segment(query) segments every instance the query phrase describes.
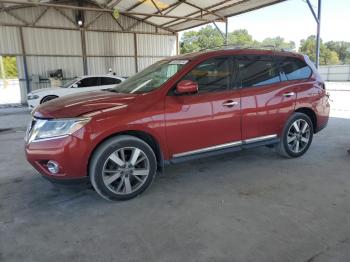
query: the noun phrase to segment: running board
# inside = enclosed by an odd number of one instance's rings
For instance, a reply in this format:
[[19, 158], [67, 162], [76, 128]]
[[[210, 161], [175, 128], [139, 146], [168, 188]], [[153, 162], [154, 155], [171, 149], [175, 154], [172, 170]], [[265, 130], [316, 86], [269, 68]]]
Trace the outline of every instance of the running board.
[[221, 145], [191, 151], [182, 153], [176, 154], [168, 161], [172, 164], [175, 164], [202, 158], [214, 156], [228, 153], [256, 147], [276, 144], [280, 142], [280, 139], [275, 135], [271, 135], [267, 136], [249, 139], [242, 141], [238, 141]]

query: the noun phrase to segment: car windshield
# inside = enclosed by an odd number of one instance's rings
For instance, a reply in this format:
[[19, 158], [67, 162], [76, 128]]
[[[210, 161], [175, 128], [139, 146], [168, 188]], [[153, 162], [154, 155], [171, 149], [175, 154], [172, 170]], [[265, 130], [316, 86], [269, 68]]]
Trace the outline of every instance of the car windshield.
[[74, 83], [80, 79], [78, 78], [74, 78], [74, 79], [67, 82], [61, 86], [59, 87], [64, 88], [68, 88], [69, 87]]
[[158, 88], [164, 83], [168, 80], [180, 70], [189, 60], [162, 60], [148, 67], [140, 72], [129, 78], [117, 86], [109, 90], [109, 91], [121, 93], [133, 93], [137, 94], [149, 92]]

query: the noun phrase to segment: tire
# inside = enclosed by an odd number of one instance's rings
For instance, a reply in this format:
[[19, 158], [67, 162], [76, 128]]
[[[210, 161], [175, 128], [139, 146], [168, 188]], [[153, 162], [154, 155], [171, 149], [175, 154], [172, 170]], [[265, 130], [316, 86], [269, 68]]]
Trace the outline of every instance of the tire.
[[[314, 129], [312, 122], [308, 116], [302, 113], [294, 113], [287, 121], [283, 130], [280, 143], [277, 146], [277, 150], [280, 155], [287, 158], [294, 158], [299, 157], [306, 153], [310, 146], [312, 142], [313, 137]], [[307, 126], [304, 126], [306, 122]]]
[[156, 157], [151, 147], [144, 141], [135, 137], [127, 135], [121, 135], [109, 139], [102, 143], [94, 152], [89, 167], [89, 174], [91, 183], [97, 193], [102, 197], [111, 201], [119, 201], [132, 199], [145, 191], [153, 182], [157, 169], [157, 164]]
[[54, 99], [58, 98], [58, 96], [50, 95], [45, 97], [41, 100], [40, 104], [47, 102]]

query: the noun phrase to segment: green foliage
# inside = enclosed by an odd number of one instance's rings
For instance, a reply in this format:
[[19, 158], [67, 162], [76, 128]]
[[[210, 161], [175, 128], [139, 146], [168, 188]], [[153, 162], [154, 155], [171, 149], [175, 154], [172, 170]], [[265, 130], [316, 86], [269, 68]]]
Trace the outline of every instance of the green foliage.
[[[211, 25], [206, 25], [208, 26], [202, 28], [198, 31], [189, 31], [184, 33], [180, 41], [181, 53], [188, 53], [198, 51], [204, 49], [208, 49], [224, 45], [225, 42], [223, 37], [224, 33], [219, 31]], [[236, 46], [247, 47], [256, 47], [268, 45], [272, 45], [278, 48], [295, 49], [295, 43], [291, 41], [292, 42], [286, 42], [282, 37], [267, 38], [261, 43], [253, 39], [246, 29], [241, 29], [228, 33], [228, 44]]]
[[198, 31], [189, 31], [184, 33], [181, 39], [180, 45], [181, 51], [181, 53], [188, 53], [198, 51], [203, 49], [207, 49], [212, 48], [223, 45], [224, 41], [219, 31], [212, 27], [213, 26], [208, 25], [208, 26], [202, 28]]
[[[336, 51], [329, 49], [321, 40], [320, 47], [320, 65], [338, 64], [339, 63], [339, 59], [338, 54]], [[308, 55], [311, 60], [315, 62], [316, 58], [316, 38], [314, 35], [310, 36], [306, 39], [301, 40], [299, 50], [300, 52], [305, 54]]]
[[[210, 25], [208, 25], [197, 31], [189, 31], [184, 33], [180, 41], [181, 53], [188, 53], [198, 51], [204, 49], [208, 49], [224, 45], [223, 32], [220, 33], [216, 28]], [[295, 42], [291, 41], [287, 42], [284, 38], [278, 36], [266, 38], [261, 42], [255, 41], [246, 29], [240, 29], [232, 32], [228, 33], [228, 44], [243, 47], [247, 46], [252, 47], [273, 46], [277, 49], [286, 49], [295, 50], [296, 46]], [[320, 53], [320, 64], [323, 65], [343, 63], [350, 63], [350, 42], [338, 41], [331, 41], [324, 43], [321, 40]], [[306, 39], [301, 40], [299, 50], [300, 52], [308, 55], [312, 61], [316, 61], [316, 37], [313, 34]]]
[[273, 46], [278, 49], [286, 49], [293, 50], [296, 48], [295, 44], [296, 43], [292, 41], [286, 42], [285, 42], [284, 38], [278, 36], [276, 37], [270, 38], [266, 38], [261, 42], [262, 46]]
[[330, 42], [326, 42], [325, 45], [328, 49], [337, 53], [340, 61], [345, 64], [346, 63], [350, 63], [350, 42], [340, 41], [328, 41]]
[[255, 42], [253, 39], [253, 38], [248, 32], [246, 29], [238, 29], [240, 30], [236, 30], [228, 34], [228, 44], [240, 46], [251, 46], [256, 43]]
[[[12, 57], [4, 56], [6, 57], [2, 57], [3, 65], [3, 66], [0, 65], [0, 77], [1, 79], [4, 75], [5, 78], [17, 78], [18, 76], [17, 66], [16, 61], [16, 57]], [[4, 68], [4, 72], [1, 71], [2, 69], [3, 68]], [[1, 63], [1, 58], [0, 61]]]

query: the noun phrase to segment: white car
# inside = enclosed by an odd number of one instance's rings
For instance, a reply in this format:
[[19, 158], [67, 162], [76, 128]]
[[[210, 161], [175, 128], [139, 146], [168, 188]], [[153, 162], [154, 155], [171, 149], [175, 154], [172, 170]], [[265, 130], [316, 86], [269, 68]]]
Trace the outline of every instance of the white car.
[[29, 108], [34, 108], [40, 104], [56, 98], [72, 94], [83, 92], [99, 90], [106, 89], [114, 87], [118, 84], [125, 80], [125, 78], [111, 75], [103, 75], [99, 76], [82, 76], [74, 79], [68, 82], [61, 87], [51, 88], [46, 88], [40, 89], [30, 92], [27, 96], [27, 100]]

